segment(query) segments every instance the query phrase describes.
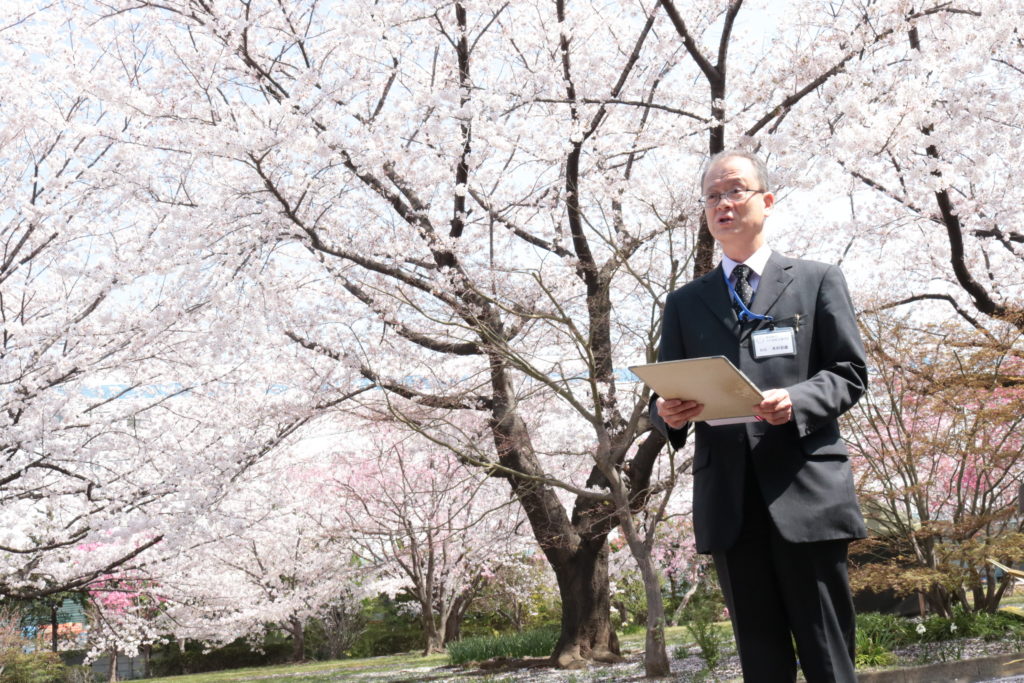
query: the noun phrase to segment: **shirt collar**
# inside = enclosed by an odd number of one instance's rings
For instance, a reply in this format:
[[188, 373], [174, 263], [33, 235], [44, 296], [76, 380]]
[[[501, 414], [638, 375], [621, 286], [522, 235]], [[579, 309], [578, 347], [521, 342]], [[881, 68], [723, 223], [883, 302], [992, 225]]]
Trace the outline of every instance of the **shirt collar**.
[[[753, 272], [753, 274], [758, 276], [762, 275], [766, 267], [768, 260], [773, 252], [767, 244], [763, 245], [744, 262]], [[723, 254], [722, 261], [722, 265], [726, 278], [730, 278], [733, 270], [740, 263]]]

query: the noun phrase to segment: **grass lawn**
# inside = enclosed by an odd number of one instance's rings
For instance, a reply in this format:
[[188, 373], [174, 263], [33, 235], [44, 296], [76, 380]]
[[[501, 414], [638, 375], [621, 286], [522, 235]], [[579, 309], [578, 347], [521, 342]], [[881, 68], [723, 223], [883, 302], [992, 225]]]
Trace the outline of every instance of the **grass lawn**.
[[[228, 683], [277, 679], [287, 679], [289, 683], [368, 682], [389, 680], [400, 681], [428, 681], [432, 679], [447, 679], [466, 674], [468, 681], [471, 670], [439, 669], [448, 665], [447, 654], [437, 654], [424, 657], [416, 652], [369, 658], [351, 659], [224, 671], [150, 679], [146, 683], [153, 681], [161, 683]], [[643, 651], [646, 632], [639, 630], [620, 635], [622, 653]], [[666, 644], [670, 657], [677, 646], [692, 643], [684, 627], [666, 627]], [[472, 679], [480, 682], [510, 680], [500, 674], [489, 676], [474, 673]], [[728, 621], [724, 621], [717, 625], [721, 630], [731, 633]]]
[[[159, 678], [146, 680], [170, 683], [226, 683], [240, 681], [256, 681], [280, 678], [287, 678], [289, 682], [313, 683], [331, 681], [379, 680], [385, 676], [415, 680], [423, 680], [437, 675], [427, 671], [447, 664], [447, 654], [436, 654], [425, 657], [418, 653], [403, 653], [372, 658], [350, 659], [223, 671]], [[401, 676], [401, 672], [409, 672], [405, 677]], [[379, 673], [380, 677], [372, 676]]]

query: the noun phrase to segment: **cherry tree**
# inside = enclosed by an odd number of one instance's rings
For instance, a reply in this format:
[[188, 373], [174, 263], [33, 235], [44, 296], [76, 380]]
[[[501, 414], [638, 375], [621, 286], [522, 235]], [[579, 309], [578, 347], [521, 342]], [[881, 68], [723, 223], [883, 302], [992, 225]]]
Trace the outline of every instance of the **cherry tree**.
[[[429, 443], [413, 446], [408, 435], [383, 428], [380, 422], [338, 414], [278, 446], [237, 474], [232, 486], [201, 513], [193, 513], [188, 543], [182, 542], [145, 566], [145, 591], [128, 592], [130, 587], [141, 583], [121, 574], [98, 588], [102, 610], [96, 648], [132, 653], [169, 635], [219, 645], [243, 636], [259, 641], [269, 628], [289, 634], [295, 660], [303, 658], [305, 627], [311, 618], [324, 618], [375, 594], [407, 592], [418, 604], [428, 651], [438, 651], [448, 639], [458, 638], [459, 625], [476, 594], [496, 572], [524, 562], [525, 540], [517, 530], [523, 523], [492, 490], [494, 482], [438, 453]], [[337, 452], [335, 435], [345, 434], [346, 449]]]
[[260, 368], [278, 351], [266, 345], [226, 357], [222, 344], [226, 334], [243, 334], [258, 344], [261, 330], [225, 326], [225, 311], [252, 312], [238, 303], [239, 287], [226, 286], [221, 272], [204, 267], [205, 254], [193, 249], [185, 260], [178, 237], [161, 230], [172, 210], [154, 199], [160, 158], [134, 154], [122, 139], [135, 122], [131, 114], [113, 112], [81, 86], [105, 78], [105, 67], [87, 41], [79, 41], [70, 7], [12, 1], [0, 34], [0, 67], [4, 70], [0, 145], [3, 149], [0, 281], [3, 363], [3, 459], [0, 466], [0, 595], [28, 599], [84, 588], [110, 574], [128, 573], [159, 559], [162, 545], [173, 555], [185, 534], [190, 514], [216, 501], [239, 473], [309, 419], [269, 389], [276, 377]]
[[[848, 190], [859, 231], [894, 270], [879, 306], [939, 305], [993, 340], [1005, 324], [1023, 332], [1024, 229], [1017, 209], [1024, 196], [1013, 172], [1023, 162], [1019, 131], [1024, 121], [1015, 93], [1024, 85], [1024, 62], [1021, 58], [1023, 9], [1020, 5], [981, 1], [919, 9], [907, 25], [894, 31], [885, 48], [854, 62], [821, 93], [818, 110], [799, 125], [842, 172], [832, 188]], [[865, 97], [865, 83], [873, 92]]]
[[[131, 165], [111, 138], [126, 122], [74, 87], [66, 64], [73, 58], [58, 16], [37, 14], [30, 2], [7, 4], [0, 39], [3, 108], [0, 117], [0, 192], [4, 209], [0, 214], [0, 311], [2, 363], [0, 493], [0, 596], [30, 599], [81, 588], [95, 578], [134, 561], [139, 554], [160, 541], [158, 534], [140, 534], [132, 522], [140, 506], [162, 492], [142, 488], [126, 455], [140, 451], [128, 421], [138, 410], [157, 404], [164, 396], [152, 392], [140, 407], [115, 400], [150, 380], [138, 367], [144, 355], [160, 353], [160, 324], [132, 314], [133, 304], [123, 286], [134, 277], [120, 262], [141, 259], [137, 224], [145, 210], [129, 216], [124, 209], [127, 193], [116, 181], [117, 174]], [[128, 380], [109, 393], [96, 388], [113, 380]], [[151, 310], [161, 310], [161, 301], [154, 297]]]
[[474, 469], [465, 466], [431, 443], [392, 431], [390, 440], [379, 426], [366, 425], [372, 442], [362, 453], [349, 448], [333, 456], [324, 470], [322, 487], [318, 495], [334, 501], [335, 513], [324, 532], [343, 540], [361, 566], [375, 575], [377, 585], [393, 595], [402, 592], [412, 598], [417, 606], [425, 638], [425, 654], [442, 651], [445, 644], [459, 637], [461, 621], [477, 595], [496, 574], [523, 562], [528, 549], [521, 531], [525, 521], [508, 496], [494, 490], [496, 484]]
[[[311, 477], [320, 449], [309, 445], [308, 430], [299, 430], [268, 445], [261, 434], [238, 467], [210, 475], [220, 488], [200, 487], [202, 499], [176, 496], [171, 505], [150, 511], [150, 524], [164, 527], [163, 541], [139, 557], [139, 561], [89, 583], [92, 607], [89, 634], [92, 658], [105, 652], [135, 655], [171, 637], [219, 646], [241, 637], [260, 642], [268, 630], [283, 631], [291, 637], [294, 660], [304, 659], [306, 625], [311, 618], [333, 618], [337, 624], [364, 598], [377, 593], [373, 575], [352, 561], [354, 550], [324, 531], [334, 514], [335, 500], [321, 496], [323, 476]], [[225, 422], [220, 427], [236, 437], [246, 430]], [[287, 415], [287, 401], [276, 400], [276, 409]], [[216, 457], [217, 442], [207, 443], [209, 457]], [[231, 406], [244, 405], [239, 396], [232, 396]]]
[[166, 634], [157, 631], [163, 600], [147, 578], [138, 578], [142, 573], [134, 570], [135, 576], [125, 573], [100, 577], [89, 584], [87, 611], [87, 660], [96, 660], [106, 653], [110, 662], [111, 680], [117, 680], [117, 662], [119, 654], [138, 655], [141, 651], [145, 656], [145, 667], [148, 674], [151, 647], [154, 643], [163, 642]]

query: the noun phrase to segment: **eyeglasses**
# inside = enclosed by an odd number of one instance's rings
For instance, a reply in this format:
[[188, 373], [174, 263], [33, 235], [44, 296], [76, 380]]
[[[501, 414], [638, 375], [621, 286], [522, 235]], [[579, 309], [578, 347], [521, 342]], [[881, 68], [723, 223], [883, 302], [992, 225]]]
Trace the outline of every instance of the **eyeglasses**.
[[716, 208], [724, 198], [734, 204], [744, 202], [751, 194], [758, 193], [764, 193], [766, 190], [756, 190], [740, 188], [734, 188], [721, 193], [710, 193], [699, 198], [699, 203], [707, 208]]

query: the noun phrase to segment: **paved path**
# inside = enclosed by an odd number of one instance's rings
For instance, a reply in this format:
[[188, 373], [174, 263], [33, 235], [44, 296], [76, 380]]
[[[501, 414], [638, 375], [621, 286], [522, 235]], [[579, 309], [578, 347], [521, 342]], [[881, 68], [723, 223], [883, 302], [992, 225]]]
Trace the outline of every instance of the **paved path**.
[[1012, 654], [955, 661], [911, 668], [865, 673], [858, 675], [859, 683], [1024, 683], [1024, 653]]

